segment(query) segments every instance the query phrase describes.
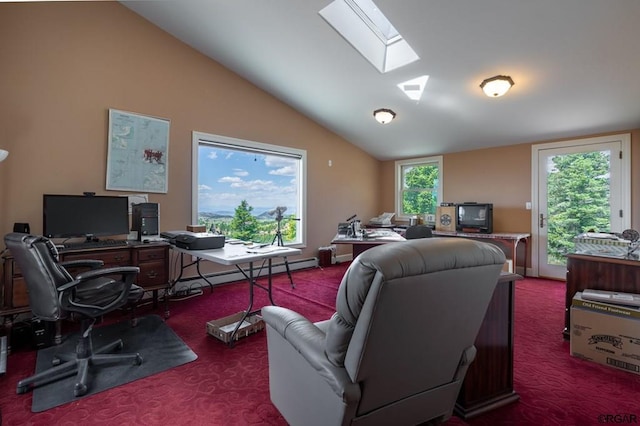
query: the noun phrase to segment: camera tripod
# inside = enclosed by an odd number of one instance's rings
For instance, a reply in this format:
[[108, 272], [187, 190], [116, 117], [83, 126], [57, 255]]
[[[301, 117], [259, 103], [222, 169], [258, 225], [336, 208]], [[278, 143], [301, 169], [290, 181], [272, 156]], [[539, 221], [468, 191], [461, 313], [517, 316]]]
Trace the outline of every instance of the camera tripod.
[[[280, 223], [278, 220], [278, 227], [276, 233], [272, 242], [272, 245], [277, 243], [278, 246], [284, 246], [282, 235], [280, 229]], [[286, 255], [284, 258], [283, 256], [285, 267], [286, 267], [286, 271], [289, 278], [290, 282], [292, 288], [295, 288], [295, 285], [293, 281], [288, 262]]]
[[[284, 247], [284, 244], [282, 236], [281, 227], [281, 222], [283, 218], [282, 213], [286, 208], [279, 207], [274, 210], [277, 214], [276, 219], [277, 223], [276, 234], [275, 234], [271, 244], [273, 245], [276, 244], [277, 246]], [[287, 257], [283, 257], [286, 270], [291, 286], [291, 287], [295, 289], [295, 285], [293, 281], [288, 262]]]

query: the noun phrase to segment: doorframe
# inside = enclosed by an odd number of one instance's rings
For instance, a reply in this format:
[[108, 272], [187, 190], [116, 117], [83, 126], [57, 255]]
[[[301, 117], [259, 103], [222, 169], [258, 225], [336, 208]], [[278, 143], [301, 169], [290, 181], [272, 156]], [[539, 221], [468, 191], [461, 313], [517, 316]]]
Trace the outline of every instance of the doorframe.
[[631, 133], [621, 133], [609, 135], [568, 140], [562, 141], [545, 143], [533, 144], [531, 156], [532, 185], [531, 196], [532, 203], [531, 216], [531, 242], [530, 246], [531, 260], [531, 271], [527, 271], [528, 276], [539, 276], [539, 260], [538, 253], [539, 247], [538, 228], [538, 221], [540, 210], [538, 195], [539, 187], [538, 183], [539, 179], [539, 157], [540, 151], [550, 149], [571, 147], [576, 146], [598, 144], [610, 142], [620, 142], [622, 154], [621, 171], [622, 176], [629, 179], [622, 179], [620, 191], [624, 194], [621, 198], [624, 218], [630, 227], [631, 221]]

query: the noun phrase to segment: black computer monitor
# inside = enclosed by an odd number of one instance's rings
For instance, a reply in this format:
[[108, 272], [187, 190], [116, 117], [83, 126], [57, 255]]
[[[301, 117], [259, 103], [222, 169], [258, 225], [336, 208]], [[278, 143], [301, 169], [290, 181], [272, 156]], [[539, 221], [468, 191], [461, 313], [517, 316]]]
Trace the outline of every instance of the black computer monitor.
[[100, 236], [115, 236], [129, 233], [128, 197], [120, 196], [96, 196], [43, 194], [43, 232], [46, 237], [53, 238], [85, 237], [89, 239]]

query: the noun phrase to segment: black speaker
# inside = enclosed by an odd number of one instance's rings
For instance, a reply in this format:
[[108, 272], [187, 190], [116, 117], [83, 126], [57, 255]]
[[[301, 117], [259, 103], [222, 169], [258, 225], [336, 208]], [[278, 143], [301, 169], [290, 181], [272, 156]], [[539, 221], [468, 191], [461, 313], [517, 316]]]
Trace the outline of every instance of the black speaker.
[[56, 327], [55, 322], [40, 320], [42, 319], [33, 318], [32, 323], [33, 343], [37, 349], [45, 348], [53, 345], [55, 341]]
[[137, 238], [140, 242], [146, 237], [159, 235], [159, 205], [156, 203], [141, 203], [132, 205], [132, 230], [137, 232], [138, 237]]
[[13, 232], [30, 234], [30, 228], [29, 223], [14, 223], [13, 230]]

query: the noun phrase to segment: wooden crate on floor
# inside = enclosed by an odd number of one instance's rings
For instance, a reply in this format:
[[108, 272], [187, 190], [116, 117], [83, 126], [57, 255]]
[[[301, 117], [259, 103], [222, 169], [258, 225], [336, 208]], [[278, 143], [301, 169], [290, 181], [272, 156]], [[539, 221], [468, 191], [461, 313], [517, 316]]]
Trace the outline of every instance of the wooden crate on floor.
[[[215, 320], [207, 321], [207, 333], [226, 343], [231, 342], [231, 335], [237, 323], [241, 320], [245, 313], [244, 310], [235, 314]], [[265, 325], [261, 316], [257, 315], [250, 315], [245, 319], [234, 337], [234, 340], [248, 336], [264, 329]]]

